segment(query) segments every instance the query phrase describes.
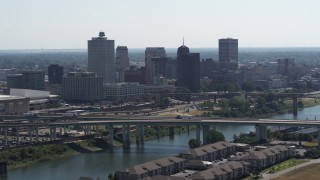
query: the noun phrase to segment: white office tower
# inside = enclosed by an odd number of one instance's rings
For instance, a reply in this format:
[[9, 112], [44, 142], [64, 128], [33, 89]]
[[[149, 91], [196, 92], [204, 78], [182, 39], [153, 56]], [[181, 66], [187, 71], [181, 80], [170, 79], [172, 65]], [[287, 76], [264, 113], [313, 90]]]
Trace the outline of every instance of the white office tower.
[[105, 83], [115, 83], [115, 57], [114, 40], [108, 40], [104, 32], [100, 32], [98, 37], [93, 37], [92, 40], [88, 40], [88, 71], [97, 73], [97, 75], [103, 77]]
[[162, 58], [166, 57], [165, 47], [147, 47], [145, 51], [145, 60], [146, 76], [146, 84], [152, 84], [153, 81], [152, 76], [152, 64], [151, 59], [154, 58], [159, 57], [157, 58]]
[[127, 46], [117, 46], [116, 51], [116, 62], [115, 66], [116, 72], [116, 81], [119, 82], [124, 82], [124, 71], [129, 68], [129, 63], [128, 50]]

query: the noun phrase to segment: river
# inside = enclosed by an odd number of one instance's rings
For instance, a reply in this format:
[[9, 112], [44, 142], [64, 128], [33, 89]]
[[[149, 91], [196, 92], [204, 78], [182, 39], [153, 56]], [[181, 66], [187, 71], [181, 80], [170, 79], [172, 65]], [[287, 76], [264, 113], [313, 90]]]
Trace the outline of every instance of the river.
[[[141, 147], [132, 144], [130, 150], [124, 150], [121, 148], [116, 148], [112, 151], [106, 151], [97, 153], [83, 154], [73, 157], [61, 160], [51, 161], [41, 163], [31, 166], [17, 169], [9, 171], [6, 180], [57, 180], [55, 179], [64, 180], [78, 180], [78, 178], [82, 176], [95, 178], [105, 179], [109, 173], [112, 173], [116, 170], [159, 158], [170, 155], [175, 155], [183, 151], [188, 149], [188, 141], [196, 136], [195, 131], [190, 131], [190, 133], [184, 133], [175, 135], [173, 138], [165, 137], [144, 142], [146, 143]], [[320, 106], [316, 106], [314, 107], [306, 108], [298, 112], [298, 116], [296, 118], [291, 114], [276, 115], [271, 118], [275, 119], [296, 119], [307, 120], [305, 119], [313, 120], [316, 118], [320, 118]], [[224, 133], [227, 141], [231, 141], [234, 134], [239, 134], [242, 132], [249, 132], [254, 130], [254, 126], [242, 126], [238, 127], [232, 126], [217, 126], [216, 129]]]

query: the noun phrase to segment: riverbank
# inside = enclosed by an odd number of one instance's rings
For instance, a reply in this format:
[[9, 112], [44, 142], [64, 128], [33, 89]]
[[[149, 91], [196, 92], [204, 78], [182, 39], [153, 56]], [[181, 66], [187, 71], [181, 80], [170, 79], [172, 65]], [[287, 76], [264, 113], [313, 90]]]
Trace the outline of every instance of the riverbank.
[[43, 162], [54, 160], [59, 160], [68, 158], [84, 153], [89, 153], [98, 152], [102, 151], [108, 147], [107, 143], [102, 139], [89, 139], [85, 140], [80, 140], [76, 142], [61, 144], [57, 144], [37, 145], [21, 147], [12, 149], [8, 149], [0, 151], [0, 161], [7, 161], [9, 170], [20, 168], [37, 164]]
[[67, 158], [70, 157], [80, 154], [80, 153], [74, 150], [67, 144], [51, 144], [51, 145], [29, 146], [19, 148], [3, 150], [0, 153], [0, 161], [7, 161], [9, 170], [28, 166], [47, 161]]
[[[97, 138], [99, 139], [94, 139], [80, 140], [76, 142], [64, 144], [37, 145], [4, 150], [0, 151], [0, 161], [7, 161], [9, 170], [30, 166], [43, 162], [57, 160], [65, 159], [85, 153], [90, 153], [101, 152], [107, 149], [109, 146], [105, 140]], [[153, 140], [162, 137], [169, 136], [169, 127], [162, 128], [154, 127], [145, 127], [145, 135], [144, 137], [145, 141]], [[188, 130], [187, 126], [181, 126], [176, 128], [175, 134], [186, 133]], [[114, 140], [114, 148], [122, 147], [123, 145], [120, 140]], [[131, 142], [134, 143], [136, 138], [134, 131], [130, 135]], [[189, 129], [190, 131], [196, 129], [192, 125]]]

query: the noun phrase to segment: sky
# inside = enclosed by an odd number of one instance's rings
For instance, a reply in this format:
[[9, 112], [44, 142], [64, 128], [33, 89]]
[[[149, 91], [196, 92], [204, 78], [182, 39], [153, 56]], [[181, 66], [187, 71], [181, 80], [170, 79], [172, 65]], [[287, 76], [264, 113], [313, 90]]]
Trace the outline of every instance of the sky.
[[87, 40], [97, 36], [100, 31], [104, 31], [109, 39], [115, 40], [115, 45], [124, 45], [130, 48], [141, 48], [157, 46], [162, 46], [168, 48], [176, 48], [180, 46], [184, 37], [186, 45], [193, 48], [216, 48], [218, 44], [218, 39], [227, 37], [239, 39], [239, 47], [320, 47], [320, 0], [314, 0], [0, 0], [0, 50], [15, 49], [70, 49], [87, 48]]

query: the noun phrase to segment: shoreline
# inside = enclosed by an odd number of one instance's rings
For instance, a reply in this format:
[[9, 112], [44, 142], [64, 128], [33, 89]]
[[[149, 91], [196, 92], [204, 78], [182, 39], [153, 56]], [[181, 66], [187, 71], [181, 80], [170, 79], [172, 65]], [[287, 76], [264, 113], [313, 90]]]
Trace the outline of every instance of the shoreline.
[[[31, 166], [45, 162], [65, 159], [77, 156], [78, 155], [88, 153], [95, 153], [100, 152], [108, 150], [107, 149], [95, 146], [81, 146], [84, 148], [88, 150], [88, 152], [80, 152], [73, 149], [71, 149], [67, 152], [63, 153], [59, 155], [53, 155], [49, 157], [44, 157], [31, 161], [23, 162], [19, 162], [13, 165], [8, 165], [8, 171], [11, 171], [16, 169], [23, 168]], [[145, 141], [154, 140], [158, 138], [164, 137], [168, 137], [169, 136], [168, 129], [166, 129], [165, 133], [158, 136], [157, 134], [153, 134], [152, 136], [148, 137], [145, 135]], [[179, 127], [179, 130], [174, 132], [175, 136], [177, 134], [189, 132], [185, 125], [181, 127]], [[312, 104], [309, 104], [300, 110], [307, 108], [318, 106], [320, 106], [320, 100], [318, 99], [312, 99], [315, 100], [319, 100], [319, 103]], [[113, 148], [119, 148], [123, 146], [121, 142], [115, 140]], [[131, 144], [135, 143], [135, 137], [134, 135], [130, 138], [131, 140]], [[274, 115], [278, 115], [285, 114], [287, 113], [279, 113], [281, 114], [276, 114], [268, 115], [268, 117], [270, 117]], [[191, 126], [190, 127], [189, 131], [193, 131], [195, 128]], [[26, 146], [24, 147], [20, 147], [23, 148], [29, 148], [33, 146]], [[56, 146], [60, 146], [62, 144], [53, 144]], [[42, 145], [45, 147], [51, 145]], [[1, 157], [1, 155], [4, 151], [3, 150], [0, 154]], [[9, 148], [8, 151], [12, 151]]]

